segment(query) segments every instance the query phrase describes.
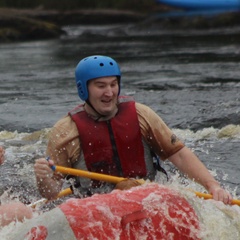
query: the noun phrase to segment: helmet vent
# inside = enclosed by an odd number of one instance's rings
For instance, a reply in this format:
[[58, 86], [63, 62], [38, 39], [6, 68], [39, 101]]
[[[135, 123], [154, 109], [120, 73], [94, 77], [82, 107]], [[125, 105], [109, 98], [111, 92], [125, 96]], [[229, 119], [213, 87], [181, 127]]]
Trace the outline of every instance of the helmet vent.
[[102, 67], [105, 65], [102, 63], [98, 64]]

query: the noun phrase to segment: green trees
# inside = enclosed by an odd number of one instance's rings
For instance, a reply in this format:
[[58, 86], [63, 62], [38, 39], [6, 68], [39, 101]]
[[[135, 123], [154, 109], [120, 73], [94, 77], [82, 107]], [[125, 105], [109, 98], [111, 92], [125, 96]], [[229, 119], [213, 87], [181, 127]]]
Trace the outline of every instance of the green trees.
[[146, 10], [146, 8], [150, 8], [155, 4], [155, 0], [116, 0], [118, 1], [110, 0], [90, 0], [92, 1], [86, 0], [33, 0], [35, 1], [29, 0], [0, 0], [0, 7], [15, 8], [36, 8], [40, 7], [44, 9], [51, 9], [66, 10], [77, 9], [75, 8], [81, 9], [92, 8], [90, 9], [101, 8], [127, 9]]
[[0, 0], [0, 7], [15, 8], [33, 8], [41, 4], [40, 2], [42, 2], [41, 0], [37, 0], [33, 1], [29, 0]]

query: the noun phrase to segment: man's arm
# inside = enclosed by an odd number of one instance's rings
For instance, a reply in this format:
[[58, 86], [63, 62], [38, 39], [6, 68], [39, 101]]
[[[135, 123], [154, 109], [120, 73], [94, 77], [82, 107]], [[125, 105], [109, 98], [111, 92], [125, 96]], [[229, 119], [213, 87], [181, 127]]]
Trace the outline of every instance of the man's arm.
[[185, 147], [170, 157], [169, 158], [169, 159], [179, 170], [185, 174], [191, 179], [197, 182], [203, 186], [208, 190], [208, 192], [212, 194], [214, 199], [220, 201], [224, 202], [226, 204], [230, 204], [232, 199], [232, 196], [225, 190], [219, 184], [210, 173], [206, 167], [190, 149], [186, 147]]

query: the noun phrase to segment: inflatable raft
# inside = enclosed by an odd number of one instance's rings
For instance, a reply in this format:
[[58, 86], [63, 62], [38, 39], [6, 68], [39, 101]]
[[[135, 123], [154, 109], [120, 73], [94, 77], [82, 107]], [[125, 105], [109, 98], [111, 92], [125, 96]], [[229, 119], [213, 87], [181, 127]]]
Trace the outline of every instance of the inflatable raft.
[[156, 2], [170, 6], [178, 8], [180, 8], [188, 10], [202, 10], [221, 9], [226, 11], [229, 10], [240, 10], [240, 0], [156, 0]]
[[129, 239], [133, 240], [144, 239], [198, 240], [200, 229], [198, 218], [194, 210], [185, 198], [179, 195], [179, 193], [165, 186], [159, 185], [155, 183], [151, 183], [125, 191], [115, 190], [108, 194], [97, 194], [91, 197], [83, 199], [70, 199], [65, 202], [54, 209], [19, 225], [9, 238], [11, 240], [53, 240], [98, 239], [116, 239], [125, 240]]

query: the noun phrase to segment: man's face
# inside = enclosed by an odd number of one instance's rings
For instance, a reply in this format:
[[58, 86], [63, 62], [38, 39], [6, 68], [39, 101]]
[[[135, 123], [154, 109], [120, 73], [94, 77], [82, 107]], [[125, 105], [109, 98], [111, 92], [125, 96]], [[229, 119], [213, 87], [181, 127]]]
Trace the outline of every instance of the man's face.
[[118, 81], [117, 77], [113, 76], [109, 76], [111, 77], [103, 77], [91, 80], [88, 85], [89, 99], [89, 100], [97, 112], [103, 115], [107, 116], [112, 114], [116, 110], [117, 106], [116, 107], [118, 97], [119, 87]]

